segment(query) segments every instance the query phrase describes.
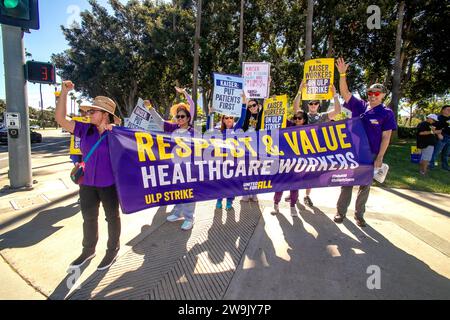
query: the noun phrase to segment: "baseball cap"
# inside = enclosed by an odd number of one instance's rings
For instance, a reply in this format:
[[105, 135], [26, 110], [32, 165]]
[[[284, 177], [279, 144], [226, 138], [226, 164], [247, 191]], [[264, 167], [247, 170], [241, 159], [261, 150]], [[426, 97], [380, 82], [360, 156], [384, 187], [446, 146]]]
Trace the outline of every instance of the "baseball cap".
[[381, 92], [385, 93], [387, 92], [385, 87], [384, 85], [379, 83], [374, 83], [376, 84], [372, 84], [369, 88], [368, 91], [370, 91], [372, 89], [376, 89], [381, 90]]
[[436, 121], [438, 121], [438, 116], [435, 114], [430, 114], [426, 117], [429, 118], [430, 118]]

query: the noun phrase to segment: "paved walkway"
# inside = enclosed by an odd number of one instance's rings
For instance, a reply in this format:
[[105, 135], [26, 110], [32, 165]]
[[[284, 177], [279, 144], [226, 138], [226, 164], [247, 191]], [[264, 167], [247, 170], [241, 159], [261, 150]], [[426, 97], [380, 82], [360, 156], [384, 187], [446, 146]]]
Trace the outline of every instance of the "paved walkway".
[[[2, 284], [0, 299], [207, 299], [404, 299], [450, 299], [450, 195], [392, 189], [373, 188], [368, 203], [366, 216], [369, 227], [362, 229], [356, 226], [352, 218], [353, 212], [348, 213], [349, 218], [340, 226], [332, 221], [339, 188], [314, 189], [312, 195], [315, 207], [309, 209], [298, 203], [299, 217], [291, 217], [288, 203], [282, 203], [280, 215], [272, 215], [273, 193], [259, 195], [259, 201], [246, 203], [237, 198], [232, 211], [216, 210], [214, 201], [198, 203], [196, 209], [196, 222], [191, 232], [180, 231], [181, 222], [169, 223], [164, 220], [172, 206], [151, 209], [130, 215], [122, 215], [122, 247], [117, 261], [108, 271], [97, 272], [96, 267], [102, 258], [106, 247], [106, 221], [100, 219], [97, 255], [79, 274], [67, 273], [67, 265], [80, 253], [82, 220], [77, 201], [77, 186], [70, 182], [68, 175], [71, 165], [63, 161], [40, 175], [33, 191], [0, 194], [0, 277]], [[0, 184], [6, 177], [0, 170]], [[369, 289], [367, 283], [380, 289]], [[14, 210], [13, 203], [19, 204]]]

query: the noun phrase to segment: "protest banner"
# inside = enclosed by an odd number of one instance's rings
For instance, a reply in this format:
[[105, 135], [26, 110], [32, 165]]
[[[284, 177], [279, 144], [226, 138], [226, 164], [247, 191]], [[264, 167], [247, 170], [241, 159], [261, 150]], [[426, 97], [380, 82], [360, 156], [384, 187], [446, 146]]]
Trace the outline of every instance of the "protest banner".
[[201, 201], [252, 194], [279, 191], [334, 186], [359, 185], [369, 185], [373, 178], [373, 161], [367, 137], [360, 118], [355, 118], [350, 120], [331, 122], [322, 124], [292, 127], [278, 130], [253, 132], [203, 135], [173, 134], [141, 132], [120, 127], [114, 127], [108, 138], [109, 140], [111, 163], [121, 206], [124, 213], [131, 213], [153, 207], [186, 202]]
[[241, 116], [242, 104], [243, 81], [242, 77], [231, 75], [226, 75], [217, 73], [213, 73], [214, 85], [213, 97], [212, 104], [212, 111], [226, 115], [237, 117]]
[[264, 105], [262, 117], [262, 123], [261, 130], [270, 130], [282, 128], [286, 128], [287, 112], [287, 95], [281, 95], [279, 96], [275, 96], [264, 100]]
[[269, 89], [270, 67], [270, 63], [264, 62], [243, 62], [242, 74], [244, 81], [244, 91], [246, 95], [247, 99], [255, 98], [259, 99], [263, 99], [269, 97]]
[[[71, 135], [70, 144], [69, 154], [72, 155], [80, 155], [82, 154], [80, 148], [80, 139], [79, 137], [75, 137], [72, 133]], [[88, 117], [72, 117], [72, 120], [75, 121], [86, 123], [88, 123], [90, 122], [90, 118]]]
[[144, 131], [150, 131], [161, 132], [163, 131], [163, 127], [159, 125], [155, 120], [153, 116], [144, 104], [144, 99], [139, 98], [137, 103], [131, 115], [125, 125], [126, 128], [136, 129]]
[[309, 60], [305, 63], [303, 80], [306, 85], [302, 92], [302, 100], [327, 100], [332, 98], [333, 96], [331, 89], [334, 79], [334, 58], [322, 58], [320, 59], [315, 59]]

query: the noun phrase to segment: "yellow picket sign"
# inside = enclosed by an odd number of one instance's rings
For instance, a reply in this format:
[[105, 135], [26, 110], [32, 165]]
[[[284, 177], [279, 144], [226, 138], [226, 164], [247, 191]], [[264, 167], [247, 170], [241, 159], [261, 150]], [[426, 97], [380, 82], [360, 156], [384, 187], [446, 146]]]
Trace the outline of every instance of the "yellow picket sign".
[[271, 97], [264, 100], [264, 104], [262, 118], [261, 129], [266, 130], [277, 129], [286, 127], [287, 113], [287, 106], [288, 104], [287, 99], [287, 95], [281, 95], [277, 96]]
[[[80, 155], [82, 154], [80, 148], [80, 139], [72, 134], [71, 136], [70, 145], [70, 149], [69, 154], [72, 155]], [[85, 123], [89, 123], [90, 122], [90, 118], [88, 117], [72, 117], [72, 120]]]
[[334, 58], [320, 58], [316, 59], [309, 60], [305, 63], [303, 80], [306, 85], [302, 92], [302, 100], [328, 100], [332, 98], [334, 94], [330, 91], [334, 81]]

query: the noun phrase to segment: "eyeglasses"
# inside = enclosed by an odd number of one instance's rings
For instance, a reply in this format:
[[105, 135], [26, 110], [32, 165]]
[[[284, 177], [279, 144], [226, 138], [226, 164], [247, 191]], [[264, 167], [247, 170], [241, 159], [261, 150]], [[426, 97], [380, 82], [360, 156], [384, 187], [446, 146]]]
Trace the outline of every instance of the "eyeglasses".
[[374, 96], [378, 97], [381, 93], [382, 92], [376, 91], [368, 91], [368, 96]]
[[233, 119], [233, 117], [224, 117], [224, 120]]
[[294, 116], [293, 118], [294, 122], [296, 120], [302, 120], [305, 118], [301, 117], [298, 117]]
[[319, 102], [309, 102], [308, 105], [319, 105]]
[[186, 115], [176, 115], [177, 120], [178, 119], [182, 119], [186, 118]]
[[255, 107], [258, 105], [256, 104], [248, 104], [249, 109], [250, 108]]
[[97, 112], [101, 112], [101, 110], [93, 109], [89, 109], [91, 110], [87, 110], [86, 113], [88, 115], [92, 115], [96, 113]]

